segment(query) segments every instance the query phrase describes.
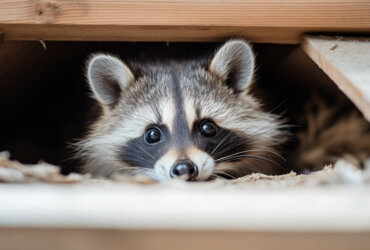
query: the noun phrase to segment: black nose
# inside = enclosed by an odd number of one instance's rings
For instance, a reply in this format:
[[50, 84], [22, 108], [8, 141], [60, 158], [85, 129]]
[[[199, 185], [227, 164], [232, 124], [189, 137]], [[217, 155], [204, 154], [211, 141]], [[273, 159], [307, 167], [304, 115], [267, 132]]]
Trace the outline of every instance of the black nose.
[[187, 176], [187, 178], [186, 180], [190, 181], [195, 180], [198, 174], [198, 169], [196, 165], [192, 162], [187, 160], [180, 160], [182, 161], [177, 161], [172, 167], [170, 171], [170, 175], [172, 178], [176, 178], [182, 176]]

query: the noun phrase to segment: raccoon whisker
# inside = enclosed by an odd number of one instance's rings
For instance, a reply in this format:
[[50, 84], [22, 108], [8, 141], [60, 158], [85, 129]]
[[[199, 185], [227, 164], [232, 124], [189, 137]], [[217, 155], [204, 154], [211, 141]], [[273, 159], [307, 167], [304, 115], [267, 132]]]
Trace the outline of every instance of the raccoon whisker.
[[275, 165], [281, 167], [282, 167], [281, 165], [274, 161], [268, 158], [262, 156], [256, 155], [238, 155], [233, 158], [234, 157], [229, 157], [231, 158], [227, 160], [230, 160], [246, 158], [253, 158], [263, 160], [270, 162]]
[[230, 137], [231, 132], [229, 131], [225, 136], [216, 146], [210, 153], [211, 157], [212, 155], [218, 148], [228, 137], [229, 135]]
[[216, 162], [221, 162], [240, 159], [247, 157], [244, 155], [235, 155], [237, 156], [226, 157], [222, 159], [218, 159], [214, 161]]
[[[279, 167], [284, 170], [287, 170], [281, 166], [281, 165], [276, 162], [272, 160], [262, 156], [252, 155], [237, 155], [233, 157], [230, 157], [226, 160], [233, 160], [245, 158], [249, 157], [252, 158], [263, 160], [270, 162], [275, 165]], [[215, 160], [215, 162], [220, 162], [216, 160]]]
[[286, 168], [274, 161], [268, 158], [262, 156], [252, 155], [248, 155], [247, 157], [253, 158], [261, 160], [264, 160], [270, 162], [275, 165], [277, 166], [284, 171], [286, 171]]
[[140, 162], [145, 163], [147, 161], [147, 157], [146, 159], [143, 155], [139, 154], [137, 154], [125, 153], [125, 156], [131, 157], [135, 157], [136, 160]]
[[144, 154], [144, 155], [139, 152], [138, 153], [138, 149], [136, 152], [125, 152], [125, 155], [133, 156], [137, 156], [143, 158], [141, 159], [146, 159], [148, 158], [146, 154]]
[[228, 179], [219, 174], [211, 174], [210, 176], [210, 180], [214, 179], [213, 178], [226, 180]]
[[216, 163], [218, 161], [221, 161], [228, 158], [239, 155], [240, 154], [246, 153], [252, 151], [250, 150], [245, 150], [247, 151], [242, 151], [232, 154], [219, 158], [215, 159]]
[[[273, 109], [269, 111], [270, 115], [272, 113], [287, 102], [289, 100], [287, 99], [284, 100], [273, 108]], [[285, 112], [284, 110], [283, 112]]]
[[[137, 163], [140, 163], [140, 165], [145, 165], [147, 163], [148, 159], [148, 157], [145, 157], [145, 155], [139, 153], [135, 153], [125, 152], [125, 154], [123, 154], [127, 157], [131, 157], [134, 158]], [[125, 157], [121, 157], [122, 160], [125, 160]], [[147, 156], [153, 157], [150, 154]]]
[[270, 150], [262, 149], [258, 149], [254, 150], [250, 150], [248, 151], [255, 152], [267, 152], [272, 154], [285, 161], [287, 161], [284, 157], [276, 152]]
[[279, 154], [275, 152], [270, 150], [260, 149], [254, 149], [256, 150], [251, 150], [241, 151], [224, 157], [217, 159], [215, 160], [221, 160], [226, 157], [235, 155], [248, 152], [265, 152], [270, 153], [285, 161], [287, 160], [282, 156]]
[[220, 178], [224, 179], [228, 179], [222, 176], [222, 175], [230, 177], [232, 179], [236, 179], [236, 177], [230, 174], [223, 172], [214, 172], [213, 175]]
[[138, 145], [137, 144], [137, 148], [141, 150], [145, 153], [150, 157], [152, 158], [150, 159], [154, 159], [154, 157], [142, 147]]
[[234, 143], [229, 143], [225, 145], [222, 146], [219, 151], [214, 154], [213, 157], [216, 158], [219, 156], [221, 156], [226, 152], [232, 150], [237, 151], [237, 147], [244, 144], [246, 142], [242, 141], [244, 142]]
[[222, 145], [219, 149], [218, 152], [215, 153], [214, 156], [217, 157], [217, 155], [221, 155], [225, 152], [229, 150], [235, 149], [236, 148], [241, 145], [245, 144], [244, 140], [243, 142], [235, 143], [234, 142]]
[[262, 150], [256, 149], [258, 150], [250, 150], [240, 151], [226, 156], [219, 158], [214, 159], [216, 160], [221, 161], [225, 159], [233, 156], [237, 156], [237, 155], [249, 152], [267, 152], [273, 154], [282, 159], [285, 161], [285, 158], [284, 158], [278, 154], [272, 151], [266, 150]]
[[[147, 163], [147, 159], [139, 157], [137, 158], [135, 158], [134, 162], [133, 163], [133, 164], [141, 167], [145, 167]], [[122, 158], [120, 159], [126, 162], [125, 158]], [[137, 157], [136, 156], [135, 154], [134, 157]]]

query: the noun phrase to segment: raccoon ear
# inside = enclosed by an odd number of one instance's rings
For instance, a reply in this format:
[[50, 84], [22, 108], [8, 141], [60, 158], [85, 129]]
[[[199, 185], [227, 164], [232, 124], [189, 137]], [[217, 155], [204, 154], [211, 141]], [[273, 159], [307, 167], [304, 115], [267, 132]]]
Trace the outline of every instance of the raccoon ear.
[[216, 53], [209, 66], [210, 71], [216, 74], [225, 79], [227, 85], [231, 88], [236, 92], [240, 92], [244, 90], [249, 86], [253, 79], [254, 69], [254, 56], [251, 48], [245, 41], [241, 40], [232, 40], [225, 43]]
[[97, 55], [93, 55], [88, 62], [87, 71], [87, 76], [89, 84], [96, 98], [103, 104], [107, 105], [114, 104], [119, 97], [121, 92], [134, 78], [133, 74], [127, 66], [119, 59], [115, 57], [108, 55], [101, 54]]

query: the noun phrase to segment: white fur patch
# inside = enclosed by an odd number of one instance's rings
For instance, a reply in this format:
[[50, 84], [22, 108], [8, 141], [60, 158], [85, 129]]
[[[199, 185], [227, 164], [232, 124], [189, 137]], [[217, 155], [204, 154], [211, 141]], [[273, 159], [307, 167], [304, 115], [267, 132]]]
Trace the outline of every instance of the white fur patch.
[[160, 104], [158, 105], [159, 107], [162, 118], [162, 123], [167, 126], [171, 134], [173, 130], [173, 125], [176, 113], [176, 109], [174, 101], [171, 99], [169, 100], [162, 100]]
[[195, 147], [192, 146], [186, 149], [186, 153], [188, 157], [198, 168], [199, 173], [196, 179], [201, 181], [203, 180], [207, 180], [211, 175], [213, 171], [215, 164], [214, 159], [205, 152]]
[[192, 130], [193, 125], [196, 118], [196, 113], [195, 109], [194, 102], [191, 98], [185, 97], [184, 100], [184, 110], [186, 118], [187, 123], [190, 131]]
[[170, 149], [158, 160], [157, 161], [154, 166], [154, 171], [158, 180], [163, 180], [170, 179], [170, 171], [175, 162], [177, 161], [178, 157], [178, 151], [177, 153], [174, 149]]

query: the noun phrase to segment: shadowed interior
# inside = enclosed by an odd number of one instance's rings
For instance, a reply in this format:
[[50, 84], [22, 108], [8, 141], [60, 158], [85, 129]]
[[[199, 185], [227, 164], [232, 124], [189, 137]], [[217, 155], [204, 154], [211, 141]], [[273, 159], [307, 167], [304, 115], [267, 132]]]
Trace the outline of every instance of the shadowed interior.
[[[78, 42], [46, 42], [46, 51], [39, 42], [6, 42], [0, 45], [0, 110], [3, 122], [0, 123], [0, 150], [9, 150], [13, 158], [25, 163], [34, 163], [42, 160], [62, 166], [63, 172], [78, 171], [77, 162], [70, 160], [72, 151], [67, 147], [68, 143], [83, 136], [85, 127], [98, 116], [99, 110], [89, 96], [89, 92], [84, 76], [84, 63], [90, 53], [103, 52], [119, 55], [122, 59], [139, 58], [143, 60], [147, 58], [168, 57], [196, 58], [200, 55], [212, 53], [221, 44], [213, 43], [134, 43]], [[342, 94], [328, 78], [297, 46], [287, 45], [255, 44], [254, 48], [257, 58], [256, 83], [253, 87], [253, 93], [264, 101], [264, 108], [268, 111], [279, 114], [283, 113], [289, 123], [297, 126], [293, 127], [293, 131], [300, 130], [298, 115], [304, 108], [304, 100], [310, 97], [312, 92], [323, 94], [329, 104], [333, 104], [337, 99], [345, 99]], [[293, 148], [295, 143], [294, 139], [286, 146]], [[243, 148], [231, 147], [229, 151], [237, 151]], [[214, 145], [208, 145], [206, 151], [210, 149]], [[347, 104], [348, 109], [353, 108], [351, 104]]]

